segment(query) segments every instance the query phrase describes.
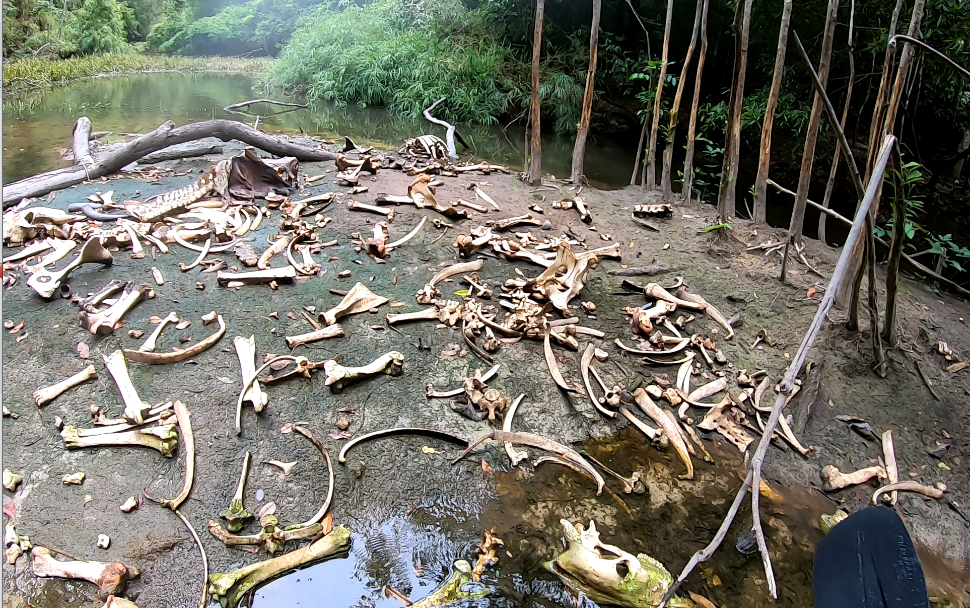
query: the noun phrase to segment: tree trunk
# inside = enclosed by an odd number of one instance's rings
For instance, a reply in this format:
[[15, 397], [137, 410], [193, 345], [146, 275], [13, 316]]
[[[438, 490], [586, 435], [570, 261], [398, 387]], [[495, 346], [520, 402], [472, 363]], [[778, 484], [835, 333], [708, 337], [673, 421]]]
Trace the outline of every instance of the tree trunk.
[[636, 184], [636, 179], [637, 175], [640, 170], [641, 157], [643, 150], [645, 137], [647, 136], [648, 126], [647, 118], [645, 116], [636, 153], [633, 171], [631, 176], [630, 185], [632, 186]]
[[312, 162], [334, 160], [338, 156], [330, 151], [319, 150], [292, 143], [283, 138], [259, 132], [237, 121], [218, 119], [191, 123], [177, 128], [172, 121], [167, 121], [151, 132], [137, 138], [118, 151], [108, 155], [87, 168], [77, 165], [48, 172], [4, 185], [2, 202], [4, 209], [27, 197], [36, 197], [83, 182], [111, 174], [153, 152], [175, 145], [208, 137], [215, 137], [226, 142], [235, 139], [277, 156], [293, 156], [299, 160]]
[[686, 54], [678, 82], [674, 100], [670, 112], [667, 140], [667, 145], [664, 152], [661, 182], [664, 200], [670, 202], [672, 197], [671, 174], [672, 159], [674, 150], [676, 129], [679, 118], [679, 110], [689, 70], [699, 33], [704, 0], [697, 0], [692, 35]]
[[766, 224], [767, 194], [767, 183], [770, 161], [770, 154], [774, 115], [782, 83], [790, 24], [793, 0], [784, 0], [772, 82], [766, 106], [762, 130], [759, 161], [755, 185], [753, 214], [755, 223]]
[[[796, 198], [789, 229], [789, 244], [792, 245], [801, 241], [809, 188], [811, 181], [815, 150], [821, 116], [823, 101], [822, 95], [816, 92], [807, 129], [806, 138], [801, 165]], [[831, 59], [839, 0], [829, 0], [825, 22], [825, 27], [818, 72], [818, 77], [823, 87], [826, 85]], [[785, 280], [785, 273], [783, 269], [781, 279]]]
[[76, 122], [73, 131], [73, 139], [72, 146], [74, 161], [76, 165], [87, 167], [94, 165], [94, 160], [90, 153], [90, 135], [92, 127], [91, 121], [87, 117], [81, 116]]
[[709, 5], [709, 0], [704, 0], [700, 29], [700, 49], [691, 108], [684, 168], [684, 180], [682, 192], [686, 203], [692, 200], [693, 166], [697, 120], [701, 90], [702, 79], [708, 43], [707, 36], [707, 17]]
[[894, 226], [886, 273], [886, 306], [882, 336], [888, 347], [894, 347], [896, 343], [895, 323], [896, 301], [900, 261], [903, 243], [905, 239], [905, 227], [907, 202], [905, 197], [898, 197], [894, 205]]
[[[850, 71], [845, 100], [840, 126], [844, 131], [850, 106], [855, 77], [855, 69], [853, 45], [853, 35], [855, 4], [855, 0], [851, 0], [848, 36], [848, 46]], [[828, 180], [822, 202], [822, 207], [828, 210], [837, 175], [841, 151], [841, 147], [837, 146], [835, 150]], [[818, 240], [828, 245], [826, 233], [827, 215], [821, 212], [818, 224]]]
[[[950, 176], [952, 181], [956, 181], [961, 179], [965, 162], [965, 158], [962, 158], [953, 165]], [[963, 132], [963, 136], [957, 150], [958, 154], [961, 154], [970, 149], [970, 128], [965, 128]]]
[[664, 38], [663, 42], [661, 64], [655, 95], [652, 123], [645, 161], [647, 168], [646, 179], [644, 183], [646, 189], [652, 190], [656, 188], [656, 150], [658, 142], [659, 128], [663, 92], [666, 76], [672, 19], [673, 0], [667, 0]]
[[593, 0], [593, 7], [590, 40], [590, 59], [585, 86], [580, 124], [574, 146], [572, 161], [571, 181], [577, 185], [581, 184], [583, 179], [584, 161], [586, 142], [588, 134], [594, 89], [595, 75], [597, 60], [598, 34], [602, 5], [602, 0]]
[[875, 273], [876, 260], [873, 233], [874, 223], [871, 215], [866, 216], [866, 262], [868, 285], [868, 297], [867, 306], [870, 322], [870, 330], [874, 356], [876, 364], [875, 369], [878, 375], [883, 378], [887, 376], [885, 353], [883, 349], [878, 323], [878, 315]]
[[542, 178], [541, 173], [541, 140], [540, 117], [540, 54], [545, 0], [537, 0], [536, 7], [532, 58], [532, 86], [530, 116], [531, 132], [531, 163], [529, 171], [529, 181], [531, 185], [541, 185]]
[[[727, 222], [734, 218], [740, 142], [741, 117], [751, 16], [752, 0], [744, 0], [743, 5], [739, 3], [735, 19], [735, 24], [737, 39], [735, 66], [732, 84], [732, 90], [728, 113], [728, 125], [721, 179], [718, 198], [718, 212], [722, 222]], [[740, 32], [737, 32], [739, 14], [741, 18]]]

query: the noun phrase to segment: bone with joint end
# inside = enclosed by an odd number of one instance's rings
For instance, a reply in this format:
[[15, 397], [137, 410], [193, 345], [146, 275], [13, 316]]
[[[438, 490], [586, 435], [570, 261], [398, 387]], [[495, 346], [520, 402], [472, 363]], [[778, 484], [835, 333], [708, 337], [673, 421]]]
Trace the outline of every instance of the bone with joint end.
[[309, 363], [309, 359], [299, 356], [281, 355], [263, 363], [256, 371], [252, 379], [248, 382], [243, 382], [244, 385], [237, 398], [235, 413], [235, 434], [240, 437], [242, 431], [241, 425], [242, 402], [251, 382], [255, 382], [259, 374], [271, 365], [278, 362], [287, 361], [291, 361], [296, 363], [298, 368], [305, 368]]
[[887, 493], [906, 492], [911, 492], [920, 494], [929, 498], [938, 499], [942, 498], [945, 493], [945, 490], [924, 485], [918, 483], [913, 481], [904, 481], [900, 482], [896, 482], [880, 488], [873, 494], [872, 503], [878, 506], [880, 497]]
[[318, 317], [328, 325], [334, 325], [341, 316], [343, 316], [365, 312], [373, 308], [377, 308], [387, 302], [388, 298], [375, 294], [371, 291], [362, 283], [358, 282], [344, 297], [338, 305], [322, 314]]
[[233, 532], [237, 532], [243, 528], [245, 524], [254, 519], [253, 514], [246, 510], [243, 503], [245, 486], [248, 476], [251, 459], [251, 454], [247, 451], [245, 456], [241, 473], [234, 495], [231, 500], [228, 508], [220, 512], [220, 517], [227, 521], [227, 528]]
[[124, 414], [125, 418], [137, 424], [141, 424], [147, 411], [151, 410], [151, 406], [140, 399], [128, 373], [125, 351], [117, 350], [110, 355], [103, 357], [106, 368], [113, 379], [121, 395], [124, 405]]
[[678, 476], [682, 479], [693, 479], [693, 466], [684, 437], [675, 419], [666, 415], [665, 411], [655, 404], [643, 389], [637, 389], [633, 394], [634, 400], [644, 413], [653, 420], [663, 431], [686, 467], [687, 471], [686, 475]]
[[348, 202], [348, 209], [354, 211], [363, 211], [382, 215], [386, 217], [388, 222], [392, 222], [394, 217], [394, 211], [391, 209], [387, 209], [380, 207], [361, 203], [354, 201]]
[[220, 283], [239, 282], [245, 284], [250, 284], [267, 283], [275, 280], [292, 279], [296, 277], [298, 271], [292, 266], [288, 266], [248, 272], [241, 272], [235, 273], [218, 271], [216, 280]]
[[397, 351], [392, 351], [379, 357], [369, 364], [361, 367], [348, 367], [342, 366], [332, 359], [325, 362], [324, 369], [326, 376], [325, 385], [330, 386], [332, 392], [337, 393], [350, 383], [383, 373], [394, 376], [402, 374], [404, 355]]
[[433, 287], [443, 280], [459, 274], [463, 274], [471, 272], [476, 272], [484, 267], [484, 258], [479, 259], [469, 262], [454, 264], [443, 269], [434, 275], [429, 284]]
[[[504, 445], [506, 452], [509, 457], [512, 467], [516, 467], [522, 461], [528, 459], [529, 455], [524, 451], [516, 450], [511, 442], [505, 441]], [[512, 421], [518, 407], [524, 398], [525, 394], [520, 394], [511, 405], [503, 421], [503, 431], [508, 432], [512, 431], [511, 427]]]
[[356, 437], [344, 444], [338, 455], [338, 461], [342, 464], [346, 464], [347, 454], [352, 448], [361, 443], [376, 438], [394, 435], [409, 434], [425, 435], [441, 439], [461, 445], [467, 445], [467, 440], [447, 432], [434, 429], [430, 429], [417, 427], [400, 427], [380, 430]]
[[280, 237], [260, 256], [257, 262], [257, 268], [261, 270], [265, 270], [269, 269], [269, 261], [273, 256], [283, 252], [287, 247], [289, 240], [287, 237]]
[[115, 279], [110, 281], [97, 292], [92, 294], [88, 297], [83, 299], [76, 295], [72, 297], [71, 301], [84, 311], [91, 313], [97, 313], [103, 301], [115, 293], [125, 288], [132, 283], [129, 281], [123, 281]]
[[62, 259], [75, 248], [76, 242], [72, 240], [63, 240], [49, 237], [48, 241], [53, 251], [47, 254], [39, 261], [33, 265], [25, 265], [24, 268], [27, 273], [33, 273]]
[[324, 339], [345, 336], [344, 331], [340, 325], [330, 325], [307, 333], [294, 336], [286, 336], [285, 340], [289, 348], [293, 349], [298, 346]]
[[[253, 404], [254, 410], [258, 413], [264, 409], [268, 402], [268, 395], [261, 390], [258, 380], [252, 380], [255, 376], [256, 346], [254, 336], [247, 337], [235, 336], [233, 343], [240, 365], [243, 383], [250, 383], [250, 388], [245, 392], [244, 400]], [[290, 344], [290, 338], [287, 338], [287, 343]]]
[[[623, 350], [637, 355], [656, 356], [668, 355], [675, 354], [685, 349], [690, 343], [690, 339], [686, 338], [679, 340], [675, 346], [665, 350], [650, 351], [637, 349], [627, 346], [618, 338], [613, 341], [617, 346]], [[681, 363], [684, 361], [680, 361], [676, 363]]]
[[260, 584], [273, 578], [284, 572], [303, 566], [315, 561], [347, 552], [350, 548], [350, 530], [343, 526], [337, 526], [327, 535], [306, 546], [280, 556], [265, 561], [250, 565], [229, 573], [214, 573], [209, 575], [209, 592], [225, 608], [235, 608], [246, 593]]
[[[898, 468], [896, 460], [892, 435], [892, 430], [887, 430], [881, 435], [884, 459], [886, 467], [887, 479], [890, 486], [899, 482]], [[886, 501], [891, 505], [895, 505], [898, 497], [897, 491], [891, 491]], [[780, 421], [784, 418], [783, 416]]]
[[634, 471], [630, 478], [626, 478], [597, 460], [586, 452], [582, 452], [581, 455], [622, 483], [624, 493], [628, 494], [632, 493], [643, 494], [646, 492], [646, 488], [640, 478], [641, 476], [639, 471]]
[[476, 195], [493, 207], [496, 211], [501, 211], [501, 210], [497, 203], [486, 193], [477, 185], [479, 184], [472, 183], [467, 189], [472, 190], [476, 193]]
[[96, 377], [97, 373], [93, 365], [90, 365], [68, 378], [48, 387], [38, 389], [33, 392], [33, 397], [37, 406], [40, 407], [51, 401], [61, 394], [74, 387], [88, 380]]
[[686, 401], [699, 401], [710, 397], [726, 389], [727, 387], [727, 378], [721, 377], [694, 390], [687, 396]]
[[476, 211], [480, 213], [487, 213], [488, 209], [487, 207], [469, 202], [462, 199], [458, 199], [457, 202], [453, 203], [454, 206], [460, 206], [468, 208]]
[[170, 323], [178, 323], [179, 319], [176, 312], [170, 312], [166, 317], [162, 319], [150, 335], [138, 349], [139, 352], [153, 352], [156, 348], [157, 339], [158, 339], [163, 329]]
[[724, 339], [729, 340], [733, 338], [735, 334], [734, 329], [724, 316], [712, 305], [708, 302], [700, 295], [688, 292], [681, 286], [675, 293], [676, 297], [696, 303], [704, 306], [704, 312], [728, 332]]
[[590, 381], [590, 375], [591, 363], [595, 355], [596, 348], [594, 344], [590, 343], [585, 351], [581, 360], [580, 368], [587, 394], [593, 405], [600, 413], [610, 418], [615, 418], [614, 412], [605, 408], [599, 403], [594, 394]]
[[154, 426], [150, 428], [96, 435], [79, 435], [82, 430], [72, 426], [67, 426], [60, 432], [67, 449], [109, 446], [140, 446], [156, 450], [165, 457], [169, 458], [173, 456], [178, 442], [178, 436], [174, 424]]
[[[464, 386], [459, 388], [447, 391], [436, 391], [432, 383], [428, 383], [426, 386], [426, 396], [429, 398], [446, 398], [455, 397], [464, 393], [465, 391]], [[486, 372], [481, 375], [480, 380], [483, 382], [487, 382], [496, 375], [502, 364], [496, 364]]]
[[114, 262], [111, 254], [100, 242], [99, 237], [95, 236], [87, 240], [76, 257], [61, 270], [50, 272], [43, 268], [38, 268], [27, 280], [27, 285], [33, 289], [43, 298], [48, 299], [59, 289], [62, 281], [75, 269], [85, 263], [98, 263], [109, 267]]
[[387, 314], [386, 318], [389, 325], [394, 325], [400, 323], [428, 320], [439, 321], [439, 306], [433, 306], [420, 311], [405, 313], [393, 314]]
[[35, 576], [46, 578], [48, 577], [78, 579], [88, 581], [98, 586], [99, 597], [103, 598], [122, 593], [129, 579], [138, 577], [138, 569], [130, 568], [119, 562], [108, 563], [92, 561], [61, 561], [54, 558], [49, 549], [38, 545], [31, 550], [32, 559], [31, 566]]
[[673, 303], [680, 307], [694, 309], [701, 311], [705, 310], [707, 305], [706, 302], [697, 302], [675, 297], [657, 283], [649, 283], [644, 288], [644, 292], [647, 296]]
[[147, 285], [136, 286], [128, 285], [114, 304], [105, 310], [92, 313], [85, 311], [80, 314], [81, 325], [86, 327], [91, 334], [112, 333], [116, 325], [121, 321], [122, 317], [134, 307], [150, 289]]
[[832, 465], [828, 465], [822, 469], [820, 474], [823, 490], [829, 492], [838, 490], [853, 485], [865, 483], [874, 478], [881, 480], [887, 478], [887, 472], [882, 466], [874, 466], [858, 470], [851, 473], [843, 473], [836, 467]]
[[597, 485], [597, 495], [602, 493], [605, 481], [594, 467], [573, 449], [541, 436], [535, 434], [522, 432], [508, 432], [496, 430], [485, 434], [469, 444], [467, 448], [459, 457], [454, 460], [453, 464], [458, 462], [466, 456], [476, 447], [487, 440], [517, 443], [544, 450], [558, 455], [575, 465], [590, 473]]
[[163, 353], [148, 353], [125, 349], [124, 354], [127, 358], [134, 361], [156, 365], [180, 362], [191, 358], [203, 352], [219, 341], [226, 331], [226, 325], [222, 316], [218, 315], [216, 319], [220, 327], [212, 334], [194, 345], [181, 350]]
[[174, 499], [160, 501], [161, 505], [175, 512], [189, 496], [194, 482], [195, 464], [195, 453], [194, 436], [191, 425], [190, 414], [186, 406], [181, 401], [175, 400], [174, 409], [178, 422], [181, 435], [183, 439], [185, 448], [186, 472], [182, 489]]
[[52, 248], [54, 239], [49, 238], [42, 241], [38, 241], [27, 247], [17, 253], [2, 259], [2, 263], [11, 263], [17, 261], [23, 260], [36, 255], [42, 252]]

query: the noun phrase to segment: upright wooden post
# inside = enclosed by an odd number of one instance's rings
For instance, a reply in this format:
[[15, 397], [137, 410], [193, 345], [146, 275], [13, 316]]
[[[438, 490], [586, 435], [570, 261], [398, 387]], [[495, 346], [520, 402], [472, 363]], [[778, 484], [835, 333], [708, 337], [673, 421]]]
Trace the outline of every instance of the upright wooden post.
[[656, 89], [650, 136], [647, 143], [647, 151], [645, 161], [647, 170], [644, 184], [647, 189], [652, 190], [656, 188], [656, 152], [660, 118], [661, 114], [661, 105], [666, 76], [673, 7], [673, 0], [667, 0], [667, 5], [664, 37], [662, 51], [661, 66]]
[[766, 208], [767, 184], [770, 162], [770, 154], [774, 115], [780, 92], [783, 76], [792, 9], [793, 0], [784, 0], [774, 67], [773, 77], [766, 106], [762, 130], [759, 161], [754, 190], [754, 205], [753, 209], [754, 221], [759, 224], [764, 224], [766, 220]]
[[692, 35], [686, 54], [679, 78], [675, 96], [670, 112], [667, 140], [667, 145], [664, 151], [661, 183], [664, 201], [670, 202], [672, 195], [671, 176], [673, 151], [674, 151], [676, 129], [679, 121], [679, 110], [686, 81], [698, 38], [703, 8], [704, 0], [697, 0]]
[[575, 142], [572, 160], [571, 182], [577, 185], [582, 184], [583, 176], [585, 150], [589, 127], [591, 109], [594, 91], [595, 73], [597, 61], [598, 34], [601, 16], [602, 0], [593, 0], [592, 5], [593, 9], [590, 39], [590, 59], [585, 86], [580, 123]]
[[541, 169], [541, 140], [540, 117], [541, 112], [540, 87], [540, 54], [545, 0], [537, 0], [536, 5], [533, 46], [531, 82], [532, 86], [530, 115], [531, 135], [531, 161], [529, 173], [529, 181], [531, 185], [540, 185], [542, 180]]
[[693, 166], [697, 119], [700, 99], [702, 79], [708, 42], [707, 37], [707, 17], [709, 5], [709, 0], [704, 0], [700, 28], [700, 50], [694, 86], [687, 140], [687, 144], [684, 168], [684, 180], [682, 191], [685, 201], [689, 202], [692, 198]]
[[731, 96], [728, 112], [728, 124], [722, 172], [718, 198], [718, 212], [722, 222], [730, 221], [735, 216], [736, 183], [738, 171], [740, 140], [740, 125], [746, 69], [751, 16], [752, 0], [744, 0], [743, 5], [739, 3], [735, 19], [735, 27], [739, 26], [737, 17], [741, 17], [740, 30], [737, 34], [736, 54]]

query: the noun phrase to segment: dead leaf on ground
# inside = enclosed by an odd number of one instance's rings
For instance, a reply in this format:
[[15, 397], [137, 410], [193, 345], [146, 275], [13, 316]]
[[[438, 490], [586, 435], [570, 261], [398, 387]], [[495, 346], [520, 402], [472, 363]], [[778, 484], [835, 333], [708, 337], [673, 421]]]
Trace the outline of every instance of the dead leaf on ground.
[[328, 513], [325, 518], [321, 522], [321, 533], [324, 535], [328, 534], [332, 531], [333, 527], [333, 517], [332, 513]]
[[483, 459], [482, 462], [482, 468], [484, 472], [490, 476], [494, 476], [493, 470], [489, 464]]
[[178, 330], [183, 330], [188, 327], [191, 323], [191, 321], [189, 320], [183, 320], [179, 322], [178, 322], [176, 326], [177, 331]]
[[347, 440], [351, 438], [351, 433], [344, 431], [334, 431], [328, 434], [330, 439], [337, 440]]
[[18, 343], [26, 339], [29, 335], [28, 331], [24, 331], [21, 335], [17, 336], [16, 341]]
[[131, 330], [129, 330], [128, 335], [130, 338], [137, 339], [141, 338], [144, 334], [144, 331], [135, 329]]
[[217, 379], [222, 382], [226, 384], [232, 384], [232, 380], [230, 378], [226, 377], [218, 377]]
[[344, 407], [345, 408], [341, 408], [337, 411], [340, 413], [351, 414], [355, 414], [356, 412], [352, 408]]
[[77, 351], [81, 359], [88, 359], [90, 354], [89, 347], [83, 342], [78, 342], [77, 347]]
[[8, 333], [13, 334], [20, 332], [23, 328], [25, 324], [25, 321], [22, 321], [9, 329]]
[[813, 286], [808, 289], [806, 294], [806, 298], [811, 298], [815, 295], [817, 290], [814, 286]]
[[296, 314], [292, 311], [287, 311], [287, 317], [292, 320], [296, 320], [297, 318]]
[[149, 317], [149, 322], [152, 324], [159, 324], [162, 320], [162, 318], [156, 315], [154, 315]]
[[717, 608], [715, 604], [705, 597], [693, 592], [688, 592], [691, 599], [697, 604], [703, 608]]
[[272, 515], [276, 513], [277, 507], [275, 502], [269, 502], [264, 505], [259, 509], [258, 514], [259, 519], [267, 515]]

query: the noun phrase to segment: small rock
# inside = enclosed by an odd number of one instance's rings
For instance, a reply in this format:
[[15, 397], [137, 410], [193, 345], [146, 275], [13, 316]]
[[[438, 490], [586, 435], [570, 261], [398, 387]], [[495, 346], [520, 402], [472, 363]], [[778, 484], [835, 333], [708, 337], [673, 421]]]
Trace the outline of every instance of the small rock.
[[97, 546], [102, 549], [108, 549], [110, 545], [110, 537], [105, 534], [99, 534], [97, 538]]
[[77, 472], [75, 473], [62, 476], [62, 483], [65, 485], [81, 485], [85, 478], [85, 472]]
[[542, 230], [547, 230], [545, 231], [552, 230], [553, 226], [551, 220], [546, 219], [543, 223], [542, 226]]
[[345, 417], [342, 417], [338, 420], [337, 424], [338, 430], [345, 431], [349, 428], [350, 424], [349, 420]]
[[257, 501], [262, 501], [264, 497], [264, 491], [261, 489], [257, 489], [255, 496]]
[[2, 475], [2, 484], [4, 488], [12, 492], [15, 492], [17, 488], [21, 483], [23, 479], [22, 475], [15, 474], [8, 469], [4, 469]]

